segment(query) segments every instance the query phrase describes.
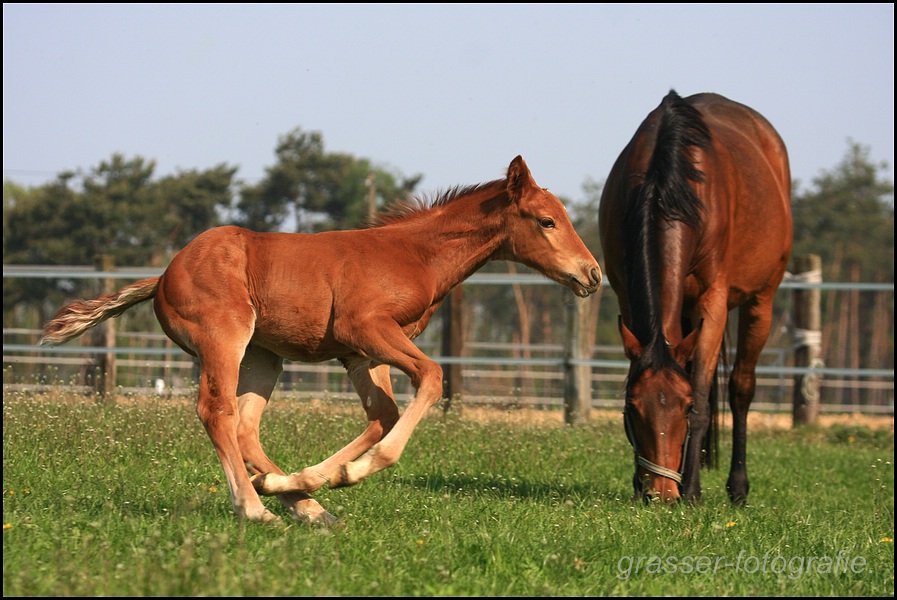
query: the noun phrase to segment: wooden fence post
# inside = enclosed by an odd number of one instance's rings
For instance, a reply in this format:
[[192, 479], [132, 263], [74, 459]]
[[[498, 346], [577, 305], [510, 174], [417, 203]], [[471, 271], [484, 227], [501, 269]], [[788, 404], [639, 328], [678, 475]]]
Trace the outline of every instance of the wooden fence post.
[[[89, 369], [87, 379], [98, 398], [103, 399], [112, 395], [114, 391], [116, 382], [116, 359], [114, 351], [98, 352], [95, 356], [93, 364]], [[110, 350], [115, 347], [116, 331], [116, 319], [108, 319], [97, 326], [91, 339], [93, 344]], [[114, 267], [114, 258], [110, 255], [96, 255], [95, 260], [95, 268], [97, 272], [112, 271]], [[105, 277], [102, 281], [101, 295], [110, 294], [115, 291], [113, 278]]]
[[[463, 331], [462, 327], [463, 297], [462, 286], [458, 285], [447, 295], [442, 305], [443, 317], [442, 344], [442, 355], [457, 357], [461, 356], [463, 344]], [[462, 393], [462, 382], [461, 365], [456, 363], [443, 363], [443, 396], [445, 400], [443, 409], [446, 413], [451, 407], [453, 400], [460, 398]]]
[[[796, 367], [820, 368], [824, 365], [821, 359], [821, 289], [795, 289], [793, 293], [794, 353], [794, 363]], [[820, 394], [820, 373], [808, 373], [795, 376], [792, 413], [792, 427], [815, 423], [818, 413]], [[795, 279], [808, 283], [822, 283], [821, 256], [811, 254], [795, 257]]]
[[588, 330], [589, 316], [591, 304], [587, 299], [578, 298], [566, 303], [566, 330], [564, 354], [564, 422], [568, 425], [574, 425], [588, 420], [591, 406], [591, 366], [574, 364], [573, 360], [587, 359], [590, 351]]

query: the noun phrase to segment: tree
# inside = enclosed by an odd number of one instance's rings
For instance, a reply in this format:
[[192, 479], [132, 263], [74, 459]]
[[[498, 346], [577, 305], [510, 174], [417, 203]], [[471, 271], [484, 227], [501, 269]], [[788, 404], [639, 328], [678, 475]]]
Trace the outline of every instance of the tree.
[[237, 223], [257, 231], [272, 231], [287, 227], [299, 232], [310, 232], [357, 227], [364, 222], [369, 213], [370, 193], [374, 193], [376, 206], [381, 207], [412, 193], [421, 179], [421, 175], [405, 178], [374, 167], [367, 159], [359, 159], [347, 154], [325, 152], [323, 138], [319, 132], [305, 132], [298, 128], [280, 138], [276, 147], [277, 163], [266, 170], [266, 177], [256, 185], [244, 187], [237, 205]]
[[[851, 142], [843, 161], [832, 170], [822, 172], [813, 182], [814, 188], [804, 194], [795, 194], [792, 200], [795, 238], [794, 255], [817, 254], [822, 258], [823, 281], [894, 282], [894, 227], [893, 182], [881, 179], [879, 173], [886, 165], [870, 163], [868, 148]], [[894, 294], [827, 291], [823, 295], [822, 318], [822, 353], [826, 364], [857, 368], [862, 365], [871, 368], [885, 368], [893, 365]], [[859, 388], [852, 386], [848, 391], [854, 404], [860, 404]], [[883, 394], [869, 393], [869, 402], [878, 403], [888, 401]]]
[[[232, 203], [233, 179], [236, 169], [222, 165], [204, 172], [190, 171], [155, 182], [152, 178], [156, 163], [137, 157], [129, 160], [116, 153], [84, 176], [71, 172], [61, 173], [54, 182], [37, 188], [29, 189], [4, 184], [4, 263], [23, 265], [93, 265], [98, 255], [112, 255], [116, 266], [164, 265], [169, 257], [197, 234], [220, 223], [222, 214]], [[38, 310], [38, 321], [46, 320], [48, 310], [74, 295], [94, 295], [90, 280], [13, 279], [4, 284], [4, 324], [15, 307], [32, 306]]]
[[160, 179], [154, 187], [158, 203], [154, 207], [148, 207], [148, 215], [155, 211], [155, 221], [146, 221], [154, 225], [156, 244], [151, 258], [146, 264], [157, 266], [167, 265], [173, 255], [201, 232], [224, 223], [224, 218], [233, 201], [237, 168], [222, 164], [205, 171], [191, 170]]
[[851, 142], [843, 161], [832, 170], [823, 172], [813, 180], [813, 188], [802, 194], [794, 194], [792, 200], [795, 239], [794, 254], [814, 253], [822, 256], [824, 279], [835, 280], [856, 268], [861, 281], [893, 282], [894, 270], [894, 227], [893, 182], [880, 179], [879, 172], [886, 165], [870, 163], [868, 148]]

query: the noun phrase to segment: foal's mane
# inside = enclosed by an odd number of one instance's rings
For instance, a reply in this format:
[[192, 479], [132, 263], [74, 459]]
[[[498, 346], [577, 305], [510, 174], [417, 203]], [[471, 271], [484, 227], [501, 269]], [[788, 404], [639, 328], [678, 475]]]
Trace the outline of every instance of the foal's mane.
[[498, 179], [489, 182], [470, 185], [454, 186], [431, 197], [427, 195], [417, 196], [410, 196], [404, 199], [396, 200], [382, 211], [375, 214], [368, 218], [367, 227], [372, 228], [409, 220], [429, 213], [432, 209], [444, 206], [460, 198], [483, 192], [495, 187], [504, 188], [508, 179]]

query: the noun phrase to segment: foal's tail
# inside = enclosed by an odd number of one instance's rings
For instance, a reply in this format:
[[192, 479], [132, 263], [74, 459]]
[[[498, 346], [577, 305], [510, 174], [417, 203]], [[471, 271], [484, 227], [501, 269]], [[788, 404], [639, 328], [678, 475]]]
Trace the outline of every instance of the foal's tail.
[[58, 345], [77, 337], [109, 318], [118, 316], [133, 306], [154, 297], [160, 277], [156, 276], [135, 282], [114, 293], [103, 296], [93, 300], [77, 300], [61, 308], [52, 320], [45, 325], [44, 334], [40, 341], [41, 345]]

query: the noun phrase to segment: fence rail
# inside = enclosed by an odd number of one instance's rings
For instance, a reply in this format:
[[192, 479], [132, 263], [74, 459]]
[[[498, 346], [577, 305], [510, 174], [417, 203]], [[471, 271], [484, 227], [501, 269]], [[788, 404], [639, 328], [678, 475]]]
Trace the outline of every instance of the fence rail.
[[[471, 341], [465, 344], [465, 354], [489, 353], [503, 356], [441, 355], [439, 343], [417, 341], [424, 351], [443, 366], [459, 365], [464, 383], [463, 403], [554, 407], [565, 404], [565, 372], [572, 368], [585, 369], [590, 406], [598, 408], [621, 408], [623, 382], [629, 366], [618, 346], [594, 346], [585, 358], [572, 355], [561, 345], [525, 345]], [[4, 391], [45, 387], [59, 382], [44, 377], [34, 382], [15, 377], [17, 369], [30, 365], [64, 373], [83, 372], [94, 364], [96, 355], [115, 355], [121, 392], [177, 394], [189, 394], [195, 378], [194, 359], [169, 342], [163, 334], [148, 332], [119, 333], [117, 347], [68, 345], [57, 347], [37, 346], [40, 330], [23, 328], [3, 328]], [[768, 348], [763, 353], [769, 360], [757, 367], [759, 401], [754, 404], [756, 411], [791, 412], [795, 378], [811, 376], [820, 380], [823, 390], [850, 389], [882, 390], [887, 399], [881, 404], [819, 404], [821, 412], [855, 412], [893, 415], [894, 370], [885, 368], [851, 368], [820, 365], [806, 366], [788, 365], [789, 348]], [[277, 393], [355, 397], [342, 368], [337, 361], [315, 364], [287, 362]], [[134, 280], [161, 274], [163, 269], [132, 269], [98, 270], [88, 267], [3, 266], [5, 278], [90, 279]], [[781, 283], [781, 290], [838, 290], [893, 293], [893, 284], [813, 282], [790, 278]], [[557, 285], [552, 281], [535, 274], [500, 274], [476, 273], [462, 285]], [[406, 401], [412, 392], [401, 374], [394, 374], [394, 386], [398, 401]], [[65, 383], [72, 384], [71, 374]]]

